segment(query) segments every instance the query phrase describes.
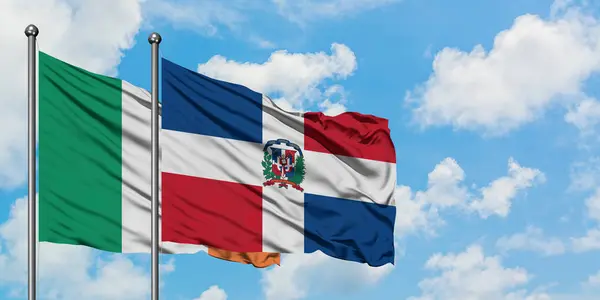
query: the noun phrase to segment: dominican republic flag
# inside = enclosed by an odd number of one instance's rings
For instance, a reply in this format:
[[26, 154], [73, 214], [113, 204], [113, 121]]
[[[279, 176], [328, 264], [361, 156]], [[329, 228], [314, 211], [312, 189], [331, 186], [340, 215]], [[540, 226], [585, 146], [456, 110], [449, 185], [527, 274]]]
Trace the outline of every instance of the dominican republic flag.
[[318, 250], [332, 257], [379, 266], [394, 262], [394, 238], [393, 233], [396, 211], [394, 197], [396, 181], [396, 158], [387, 120], [370, 115], [346, 113], [336, 116], [327, 116], [321, 113], [293, 113], [282, 110], [267, 97], [243, 86], [212, 79], [162, 58], [162, 128], [160, 137], [162, 181], [162, 241], [203, 245], [238, 252], [312, 253]]

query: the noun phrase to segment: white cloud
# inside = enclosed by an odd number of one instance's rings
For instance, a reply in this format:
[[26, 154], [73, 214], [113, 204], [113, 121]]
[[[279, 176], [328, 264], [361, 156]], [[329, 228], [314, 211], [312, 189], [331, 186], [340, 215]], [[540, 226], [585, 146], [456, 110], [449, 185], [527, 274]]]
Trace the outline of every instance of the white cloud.
[[262, 281], [266, 300], [296, 300], [306, 298], [311, 293], [334, 291], [343, 291], [351, 293], [360, 288], [375, 285], [395, 268], [389, 264], [379, 267], [369, 267], [368, 265], [331, 258], [320, 252], [309, 254], [301, 254], [287, 255], [281, 258], [284, 262], [281, 266], [264, 271]]
[[600, 188], [596, 188], [595, 193], [593, 194], [585, 200], [585, 205], [587, 209], [587, 214], [590, 220], [594, 221], [596, 227], [588, 230], [585, 236], [573, 238], [571, 239], [574, 252], [582, 252], [596, 250], [600, 250]]
[[463, 170], [453, 158], [446, 158], [435, 166], [434, 170], [428, 174], [428, 182], [427, 189], [423, 191], [417, 191], [414, 195], [410, 187], [406, 186], [401, 186], [397, 187], [395, 197], [397, 210], [395, 231], [396, 235], [400, 237], [413, 232], [423, 231], [429, 234], [434, 234], [435, 228], [445, 224], [439, 215], [439, 211], [451, 207], [462, 207], [468, 200], [469, 195], [468, 190], [462, 183], [464, 179], [465, 175]]
[[[469, 53], [455, 48], [445, 48], [438, 52], [433, 63], [433, 73], [425, 83], [407, 94], [405, 100], [414, 105], [414, 120], [422, 126], [451, 125], [457, 129], [474, 130], [489, 135], [504, 134], [536, 119], [555, 104], [568, 104], [583, 98], [582, 85], [593, 74], [600, 70], [600, 25], [596, 19], [571, 6], [560, 5], [562, 1], [553, 7], [554, 13], [550, 19], [543, 19], [538, 16], [527, 14], [516, 18], [511, 28], [501, 32], [495, 37], [493, 48], [488, 52], [479, 44]], [[595, 113], [575, 111], [567, 118], [580, 126], [588, 126]], [[596, 107], [589, 99], [579, 107]]]
[[115, 74], [122, 55], [123, 50], [131, 48], [134, 43], [133, 39], [138, 30], [142, 20], [140, 4], [141, 0], [107, 0], [103, 1], [37, 0], [26, 1], [16, 0], [2, 0], [0, 4], [0, 46], [2, 52], [0, 59], [0, 89], [4, 95], [0, 98], [0, 128], [9, 129], [0, 131], [0, 188], [8, 188], [17, 186], [23, 183], [26, 175], [27, 115], [27, 95], [26, 66], [27, 40], [23, 32], [26, 26], [31, 23], [36, 24], [41, 31], [38, 37], [40, 50], [66, 61], [95, 72], [110, 74]]
[[163, 20], [168, 21], [168, 23], [178, 29], [187, 29], [211, 36], [216, 34], [219, 30], [219, 26], [224, 26], [231, 30], [238, 29], [241, 25], [247, 21], [246, 15], [241, 10], [248, 1], [240, 0], [228, 0], [227, 2], [211, 0], [195, 0], [179, 1], [157, 0], [147, 0], [143, 6], [145, 18], [152, 21]]
[[342, 85], [333, 85], [328, 87], [324, 93], [326, 99], [319, 103], [318, 104], [318, 108], [326, 115], [337, 115], [346, 112], [345, 101], [346, 103], [346, 93]]
[[326, 115], [332, 115], [330, 116], [338, 115], [346, 111], [346, 107], [341, 103], [332, 103], [329, 99], [325, 99], [323, 102], [318, 105], [319, 109]]
[[595, 250], [600, 250], [600, 229], [589, 229], [586, 233], [586, 235], [582, 237], [571, 238], [573, 250], [576, 252], [583, 252]]
[[600, 123], [600, 101], [590, 98], [586, 98], [580, 102], [575, 105], [565, 116], [565, 121], [572, 124], [576, 126], [584, 136], [588, 136], [594, 134], [597, 127]]
[[175, 262], [174, 258], [170, 258], [166, 263], [161, 263], [159, 266], [161, 275], [165, 275], [171, 273], [175, 271]]
[[344, 96], [343, 89], [338, 85], [329, 86], [322, 82], [326, 80], [340, 80], [352, 75], [357, 66], [355, 54], [346, 45], [334, 43], [331, 47], [331, 55], [322, 52], [310, 53], [293, 53], [283, 50], [273, 52], [267, 61], [263, 63], [242, 63], [227, 59], [219, 55], [214, 56], [205, 63], [198, 66], [198, 72], [211, 77], [244, 85], [258, 92], [273, 96], [277, 104], [283, 107], [303, 110], [305, 105], [310, 106], [319, 101], [324, 103], [326, 109], [333, 107], [334, 113], [342, 110], [343, 100], [332, 102], [331, 97], [338, 95]]
[[438, 207], [442, 208], [460, 205], [466, 201], [468, 197], [468, 191], [466, 187], [461, 184], [465, 177], [465, 172], [453, 158], [446, 158], [436, 166], [432, 172], [428, 174], [428, 189], [424, 192], [417, 192], [416, 197], [424, 199], [424, 202], [431, 204]]
[[[300, 1], [278, 0], [230, 0], [226, 1], [216, 0], [146, 0], [143, 7], [145, 19], [154, 23], [161, 21], [166, 21], [175, 28], [194, 31], [204, 35], [222, 37], [221, 32], [233, 33], [237, 37], [245, 40], [263, 49], [272, 49], [277, 46], [274, 42], [266, 39], [249, 26], [256, 16], [265, 20], [273, 20], [280, 23], [279, 18], [272, 18], [274, 14], [278, 14], [297, 25], [305, 26], [307, 22], [320, 19], [335, 18], [351, 15], [400, 2], [401, 0], [307, 0]], [[147, 26], [152, 26], [149, 21]]]
[[443, 220], [440, 217], [437, 208], [432, 206], [421, 198], [415, 198], [409, 186], [400, 186], [396, 188], [395, 196], [396, 206], [397, 208], [395, 226], [395, 234], [399, 237], [403, 237], [408, 234], [422, 231], [430, 235], [434, 235], [436, 228], [444, 224]]
[[486, 218], [493, 214], [503, 217], [508, 216], [512, 201], [518, 192], [531, 187], [535, 184], [545, 182], [545, 176], [540, 170], [523, 167], [518, 164], [513, 158], [509, 158], [508, 165], [508, 175], [497, 179], [492, 182], [487, 186], [481, 189], [482, 197], [475, 200], [470, 204], [471, 208], [479, 213], [482, 218]]
[[600, 287], [600, 272], [599, 270], [596, 274], [590, 275], [584, 284], [593, 287]]
[[[553, 255], [559, 255], [567, 251], [566, 245], [560, 239], [553, 237], [546, 237], [541, 229], [534, 227], [528, 227], [524, 233], [518, 233], [508, 237], [503, 237], [498, 240], [496, 245], [501, 251], [522, 250], [528, 250], [538, 252], [548, 256]], [[592, 228], [588, 229], [583, 236], [570, 238], [571, 243], [569, 249], [576, 253], [598, 250], [600, 250], [600, 188], [596, 188], [594, 193], [585, 200], [585, 205], [587, 213], [587, 217], [593, 222]]]
[[581, 282], [582, 289], [580, 293], [576, 295], [570, 295], [562, 297], [557, 297], [559, 296], [552, 295], [552, 300], [570, 300], [574, 299], [581, 300], [593, 300], [600, 299], [600, 270], [594, 274], [589, 275], [585, 281]]
[[224, 290], [215, 285], [213, 285], [208, 289], [201, 294], [200, 297], [193, 299], [196, 300], [227, 300], [227, 295]]
[[279, 18], [272, 18], [272, 14], [279, 14], [297, 25], [304, 26], [306, 22], [321, 19], [342, 17], [400, 2], [401, 0], [308, 0], [299, 1], [279, 0], [230, 0], [226, 1], [216, 0], [145, 0], [144, 7], [144, 17], [149, 21], [146, 25], [150, 27], [160, 21], [166, 21], [175, 28], [194, 31], [204, 35], [222, 37], [221, 33], [226, 31], [263, 49], [272, 49], [276, 47], [275, 43], [264, 38], [249, 26], [256, 16], [267, 17], [261, 19], [271, 19], [279, 23]]
[[291, 21], [303, 25], [307, 22], [323, 18], [337, 18], [355, 14], [362, 11], [371, 10], [377, 8], [382, 7], [401, 2], [401, 0], [305, 0], [301, 1], [295, 0], [270, 0], [279, 8], [279, 13], [288, 18]]
[[250, 26], [252, 16], [263, 15], [266, 7], [261, 3], [254, 0], [230, 0], [226, 1], [214, 0], [183, 0], [179, 1], [163, 0], [145, 0], [143, 7], [144, 15], [146, 22], [146, 27], [151, 27], [164, 21], [173, 27], [180, 30], [187, 30], [206, 36], [224, 38], [223, 32], [232, 33], [237, 37], [247, 41], [262, 49], [271, 49], [276, 47], [275, 43], [255, 33]]
[[250, 35], [248, 39], [260, 48], [265, 49], [272, 49], [277, 47], [278, 46], [274, 43], [276, 42], [271, 41], [259, 36], [255, 35]]
[[543, 181], [543, 173], [536, 169], [522, 167], [511, 157], [508, 161], [508, 175], [495, 179], [487, 186], [479, 190], [470, 189], [464, 184], [465, 172], [453, 158], [447, 158], [435, 166], [434, 170], [428, 174], [428, 184], [426, 190], [413, 193], [409, 186], [399, 186], [396, 190], [396, 204], [397, 208], [396, 229], [396, 234], [401, 237], [409, 233], [423, 231], [429, 234], [435, 234], [435, 228], [445, 224], [440, 215], [441, 211], [452, 208], [460, 209], [466, 212], [477, 212], [483, 219], [493, 215], [504, 217], [508, 215], [513, 201], [519, 192], [531, 187], [536, 183]]
[[588, 211], [588, 214], [589, 218], [595, 221], [600, 225], [600, 187], [596, 188], [595, 193], [590, 196], [590, 197], [586, 199], [585, 204]]
[[[98, 252], [87, 247], [44, 243], [39, 243], [39, 261], [38, 292], [42, 298], [69, 300], [89, 299], [94, 300], [124, 300], [147, 299], [149, 295], [150, 278], [145, 269], [135, 265], [131, 260], [122, 255], [112, 255], [106, 260], [99, 257]], [[11, 209], [9, 219], [0, 226], [0, 286], [4, 285], [17, 294], [22, 294], [26, 288], [27, 262], [27, 201], [24, 197], [15, 201]]]
[[546, 237], [541, 229], [534, 227], [528, 227], [525, 232], [502, 237], [497, 241], [496, 245], [499, 250], [503, 252], [506, 252], [514, 250], [527, 250], [541, 253], [547, 256], [563, 254], [566, 250], [564, 243], [560, 239], [553, 237]]
[[571, 181], [569, 188], [570, 190], [581, 191], [585, 191], [592, 190], [598, 186], [600, 186], [600, 156], [598, 157], [591, 157], [586, 161], [576, 162], [571, 165], [570, 177]]
[[509, 268], [503, 266], [499, 256], [486, 256], [479, 245], [471, 245], [463, 252], [457, 254], [451, 253], [444, 255], [440, 253], [432, 255], [426, 263], [425, 268], [429, 270], [441, 272], [438, 276], [427, 278], [419, 282], [419, 286], [422, 292], [421, 296], [409, 298], [413, 300], [431, 300], [435, 299], [454, 300], [477, 300], [481, 299], [496, 300], [520, 299], [533, 300], [550, 299], [548, 295], [541, 293], [529, 293], [522, 289], [516, 289], [528, 283], [532, 277], [525, 269], [519, 267]]

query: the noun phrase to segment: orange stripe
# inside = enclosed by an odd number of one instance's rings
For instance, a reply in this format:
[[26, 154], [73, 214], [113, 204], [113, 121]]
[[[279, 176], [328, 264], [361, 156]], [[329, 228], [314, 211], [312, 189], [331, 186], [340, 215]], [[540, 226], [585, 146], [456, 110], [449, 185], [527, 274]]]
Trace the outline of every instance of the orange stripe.
[[280, 253], [260, 252], [236, 252], [218, 249], [212, 247], [208, 247], [208, 254], [213, 257], [233, 262], [236, 262], [246, 264], [251, 264], [255, 267], [259, 268], [263, 268], [268, 267], [272, 265], [280, 265]]

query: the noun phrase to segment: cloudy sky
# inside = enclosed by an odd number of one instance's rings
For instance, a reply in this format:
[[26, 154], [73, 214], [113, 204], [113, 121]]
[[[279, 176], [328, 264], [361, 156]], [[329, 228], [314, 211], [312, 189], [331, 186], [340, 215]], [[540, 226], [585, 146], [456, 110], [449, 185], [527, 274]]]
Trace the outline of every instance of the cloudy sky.
[[[289, 109], [335, 114], [348, 110], [388, 117], [398, 157], [397, 216], [396, 224], [397, 264], [378, 268], [332, 259], [319, 254], [282, 256], [282, 266], [263, 270], [215, 259], [203, 254], [162, 257], [161, 299], [178, 300], [350, 300], [354, 299], [493, 300], [600, 299], [600, 76], [600, 6], [593, 1], [559, 0], [306, 0], [4, 0], [0, 2], [0, 173], [0, 299], [26, 299], [26, 39], [22, 30], [31, 22], [40, 27], [39, 46], [42, 51], [91, 71], [119, 77], [143, 88], [150, 89], [148, 34], [155, 30], [162, 34], [161, 55], [184, 66], [216, 78], [240, 83], [270, 96]], [[40, 245], [40, 299], [136, 300], [149, 298], [149, 255], [109, 255], [82, 246]]]

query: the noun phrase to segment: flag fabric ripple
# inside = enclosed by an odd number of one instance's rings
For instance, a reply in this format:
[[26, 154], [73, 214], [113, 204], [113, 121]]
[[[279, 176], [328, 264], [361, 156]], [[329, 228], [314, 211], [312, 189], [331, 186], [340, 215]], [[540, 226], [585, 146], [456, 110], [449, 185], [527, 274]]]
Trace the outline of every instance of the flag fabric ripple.
[[320, 251], [332, 257], [379, 266], [394, 262], [394, 242], [393, 231], [396, 212], [394, 197], [396, 181], [396, 156], [387, 119], [351, 112], [329, 117], [320, 112], [293, 113], [282, 110], [271, 99], [244, 86], [214, 79], [185, 68], [162, 58], [162, 125], [161, 136], [162, 158], [162, 241], [211, 246], [220, 249], [241, 252], [308, 253]]

